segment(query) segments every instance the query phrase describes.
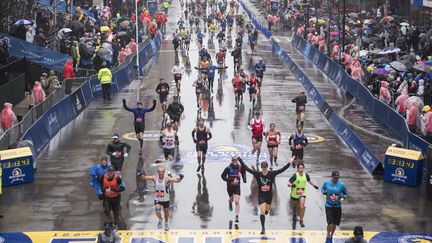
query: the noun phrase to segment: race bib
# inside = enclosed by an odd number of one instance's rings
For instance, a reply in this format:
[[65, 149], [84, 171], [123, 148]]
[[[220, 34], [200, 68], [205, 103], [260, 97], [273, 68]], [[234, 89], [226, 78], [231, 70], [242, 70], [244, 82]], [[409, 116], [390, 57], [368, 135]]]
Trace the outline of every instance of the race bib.
[[333, 201], [338, 201], [339, 200], [339, 196], [334, 194], [330, 196], [330, 199]]
[[238, 185], [239, 184], [239, 180], [236, 178], [235, 177], [234, 181], [231, 182], [232, 185]]
[[166, 142], [167, 145], [172, 145], [173, 144], [173, 140], [171, 139], [167, 139]]
[[136, 123], [141, 123], [142, 122], [142, 118], [141, 117], [137, 117], [135, 120]]
[[266, 192], [270, 190], [270, 186], [266, 185], [262, 185], [264, 186], [261, 186], [261, 191]]
[[161, 88], [160, 92], [161, 91], [162, 92], [166, 92], [166, 89], [165, 88]]
[[302, 189], [296, 189], [296, 194], [299, 195], [303, 195], [304, 194], [304, 190]]
[[296, 146], [295, 144], [295, 148], [299, 150], [300, 149], [302, 149], [302, 145], [301, 144], [297, 144]]
[[162, 191], [156, 191], [155, 193], [156, 197], [160, 198], [164, 197], [164, 193], [166, 192]]
[[115, 158], [120, 158], [122, 156], [122, 152], [115, 152]]
[[196, 93], [201, 93], [201, 89], [196, 89]]
[[304, 109], [304, 106], [300, 106], [297, 108], [301, 111], [305, 110]]
[[206, 143], [206, 141], [204, 140], [200, 140], [198, 143], [201, 145], [205, 145]]
[[179, 74], [174, 75], [177, 77], [181, 77], [181, 75]]

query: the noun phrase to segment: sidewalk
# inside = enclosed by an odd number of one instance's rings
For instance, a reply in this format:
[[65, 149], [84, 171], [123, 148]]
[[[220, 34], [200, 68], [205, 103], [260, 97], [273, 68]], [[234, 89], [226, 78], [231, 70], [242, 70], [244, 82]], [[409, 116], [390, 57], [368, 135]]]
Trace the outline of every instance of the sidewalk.
[[[347, 97], [345, 93], [338, 87], [320, 70], [291, 44], [291, 31], [286, 31], [281, 30], [272, 33], [273, 38], [291, 57], [298, 66], [308, 77], [333, 110], [338, 113], [339, 117], [343, 119], [351, 129], [353, 129], [364, 143], [372, 150], [379, 160], [383, 161], [386, 149], [393, 143], [399, 143], [398, 139], [394, 138], [385, 127], [376, 120], [367, 114], [363, 107], [350, 97]], [[245, 1], [244, 3], [252, 10], [259, 21], [263, 24], [267, 23], [266, 19], [262, 11], [257, 11], [262, 8], [255, 2]]]

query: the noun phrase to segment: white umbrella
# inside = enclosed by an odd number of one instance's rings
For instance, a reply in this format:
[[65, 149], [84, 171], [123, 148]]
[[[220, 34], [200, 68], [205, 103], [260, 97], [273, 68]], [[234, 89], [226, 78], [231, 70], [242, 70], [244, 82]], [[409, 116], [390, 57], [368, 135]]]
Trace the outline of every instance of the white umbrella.
[[424, 105], [423, 101], [420, 97], [416, 96], [412, 96], [408, 98], [405, 102], [405, 106], [408, 108], [410, 108], [414, 103], [418, 107], [420, 111], [422, 110]]
[[410, 26], [410, 24], [406, 22], [403, 22], [399, 24], [402, 26]]

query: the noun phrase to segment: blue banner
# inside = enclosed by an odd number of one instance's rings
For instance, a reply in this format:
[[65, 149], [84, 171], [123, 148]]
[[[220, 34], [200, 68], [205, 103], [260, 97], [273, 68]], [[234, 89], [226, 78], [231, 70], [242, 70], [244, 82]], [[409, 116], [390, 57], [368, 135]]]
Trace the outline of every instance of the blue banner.
[[18, 58], [25, 57], [28, 62], [39, 65], [47, 69], [52, 69], [59, 73], [63, 73], [63, 68], [67, 60], [72, 59], [69, 56], [50, 50], [46, 48], [40, 47], [34, 44], [29, 43], [16, 37], [8, 36], [10, 43], [9, 54], [14, 57]]

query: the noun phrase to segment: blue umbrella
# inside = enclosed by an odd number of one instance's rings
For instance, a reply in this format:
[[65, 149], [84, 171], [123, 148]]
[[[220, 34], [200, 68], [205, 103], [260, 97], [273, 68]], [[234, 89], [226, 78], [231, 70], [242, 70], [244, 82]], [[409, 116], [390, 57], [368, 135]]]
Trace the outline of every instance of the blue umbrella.
[[32, 24], [32, 22], [28, 20], [23, 19], [21, 20], [17, 20], [19, 21], [15, 22], [15, 25], [27, 25]]

